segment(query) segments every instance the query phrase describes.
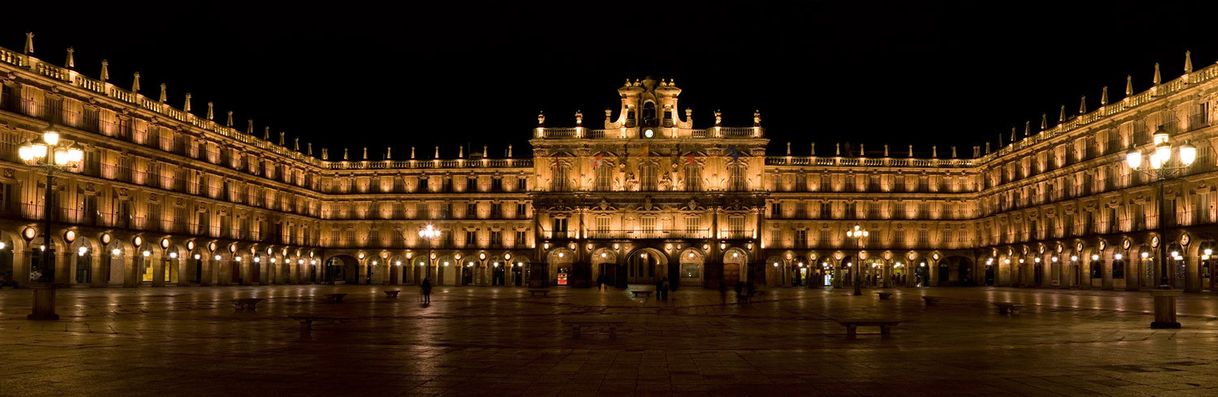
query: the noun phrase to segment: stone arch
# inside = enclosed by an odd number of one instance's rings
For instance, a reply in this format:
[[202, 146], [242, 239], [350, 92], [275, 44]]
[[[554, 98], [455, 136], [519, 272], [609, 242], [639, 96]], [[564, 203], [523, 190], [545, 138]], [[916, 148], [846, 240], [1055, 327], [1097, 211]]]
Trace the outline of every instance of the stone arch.
[[14, 254], [24, 252], [25, 241], [21, 239], [17, 233], [12, 233], [6, 230], [0, 230], [0, 285], [18, 286], [25, 284], [25, 280], [28, 280], [28, 276], [20, 277], [29, 273], [24, 268], [21, 255]]
[[549, 285], [560, 285], [565, 286], [569, 285], [569, 278], [573, 273], [576, 257], [576, 253], [567, 247], [563, 246], [556, 246], [546, 254], [547, 274], [546, 280], [548, 280]]
[[626, 281], [630, 283], [654, 285], [656, 281], [667, 276], [667, 270], [668, 259], [666, 255], [658, 249], [650, 247], [642, 247], [634, 250], [626, 256], [625, 267]]
[[[786, 259], [786, 255], [771, 255], [764, 260], [763, 265], [765, 267], [767, 276], [766, 281], [767, 285], [782, 286], [791, 286], [796, 284], [794, 271], [791, 268], [795, 261]], [[803, 282], [801, 277], [798, 282]], [[787, 255], [792, 255], [788, 252]]]
[[331, 284], [341, 283], [348, 284], [357, 284], [359, 276], [359, 261], [354, 255], [345, 253], [333, 254], [325, 259], [321, 268], [322, 276], [322, 280]]
[[692, 247], [688, 247], [678, 252], [677, 263], [679, 277], [673, 285], [704, 285], [704, 279], [706, 259], [704, 252], [698, 248]]
[[96, 241], [84, 236], [78, 236], [69, 247], [69, 251], [66, 256], [69, 258], [66, 268], [67, 272], [68, 284], [82, 286], [89, 286], [100, 285], [98, 280], [102, 278], [98, 277], [100, 263], [99, 259], [100, 247]]
[[738, 283], [747, 283], [750, 281], [749, 276], [749, 270], [748, 266], [750, 257], [748, 252], [739, 247], [730, 247], [724, 251], [722, 260], [723, 266], [723, 282], [731, 287]]

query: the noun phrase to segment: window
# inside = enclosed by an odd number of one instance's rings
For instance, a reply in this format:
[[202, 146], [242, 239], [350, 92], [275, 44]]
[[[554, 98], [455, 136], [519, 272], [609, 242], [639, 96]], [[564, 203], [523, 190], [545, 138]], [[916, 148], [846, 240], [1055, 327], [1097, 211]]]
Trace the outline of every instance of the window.
[[477, 241], [477, 232], [473, 230], [467, 230], [465, 236], [465, 247], [471, 247], [475, 245]]
[[614, 168], [607, 162], [597, 159], [603, 163], [596, 168], [595, 181], [595, 190], [600, 190], [604, 191], [613, 190]]
[[567, 231], [568, 219], [564, 218], [557, 218], [553, 220], [552, 238], [567, 238]]
[[466, 209], [465, 218], [470, 219], [478, 218], [478, 211], [476, 202], [469, 202]]
[[782, 208], [780, 202], [771, 202], [771, 218], [782, 218]]
[[526, 231], [518, 230], [515, 234], [515, 238], [514, 243], [516, 247], [522, 247], [526, 244], [527, 240]]
[[477, 190], [477, 178], [475, 177], [469, 177], [467, 180], [465, 188], [466, 193], [467, 192], [476, 192]]
[[727, 238], [745, 238], [747, 234], [744, 227], [745, 223], [745, 220], [743, 216], [732, 216], [728, 218], [728, 225], [729, 229]]
[[747, 172], [747, 165], [742, 162], [738, 161], [728, 166], [730, 170], [729, 181], [729, 189], [733, 191], [744, 191], [748, 190], [748, 183], [746, 174]]
[[527, 179], [525, 178], [519, 178], [517, 184], [517, 190], [520, 191], [527, 191]]
[[595, 232], [601, 237], [609, 237], [611, 226], [611, 217], [607, 216], [598, 216], [595, 220]]
[[694, 216], [690, 216], [685, 218], [685, 224], [687, 236], [685, 237], [694, 238], [705, 238], [702, 232], [702, 221], [701, 217]]
[[644, 237], [650, 237], [655, 235], [656, 231], [656, 216], [644, 216], [640, 218], [640, 230]]
[[691, 155], [684, 169], [684, 187], [686, 191], [698, 191], [702, 190], [702, 170], [701, 165], [693, 161]]
[[428, 179], [426, 176], [420, 176], [417, 181], [417, 185], [416, 192], [429, 192]]
[[639, 191], [653, 191], [657, 190], [657, 170], [656, 172], [657, 165], [653, 163], [647, 163], [640, 165], [640, 183]]
[[490, 247], [502, 247], [502, 231], [492, 231], [490, 234], [491, 239], [490, 240]]
[[491, 180], [491, 191], [494, 192], [503, 192], [503, 188], [502, 179], [497, 177]]
[[807, 229], [796, 230], [795, 239], [795, 248], [806, 248], [808, 244], [807, 235]]
[[527, 204], [522, 202], [523, 203], [517, 203], [516, 208], [516, 217], [519, 218], [526, 218], [527, 216]]

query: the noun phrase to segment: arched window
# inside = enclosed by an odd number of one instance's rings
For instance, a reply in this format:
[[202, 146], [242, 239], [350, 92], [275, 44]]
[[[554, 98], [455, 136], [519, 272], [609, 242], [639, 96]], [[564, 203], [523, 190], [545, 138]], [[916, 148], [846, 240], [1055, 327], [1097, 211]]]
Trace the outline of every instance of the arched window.
[[659, 125], [659, 121], [655, 102], [648, 102], [644, 103], [642, 113], [642, 127], [655, 127]]

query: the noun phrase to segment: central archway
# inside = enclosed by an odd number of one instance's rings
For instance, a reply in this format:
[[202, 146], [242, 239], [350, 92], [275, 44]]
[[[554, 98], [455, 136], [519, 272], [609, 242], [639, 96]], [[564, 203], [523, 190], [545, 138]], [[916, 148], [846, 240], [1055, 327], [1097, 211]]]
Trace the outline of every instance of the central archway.
[[667, 259], [665, 255], [657, 249], [651, 248], [642, 248], [633, 252], [628, 256], [627, 265], [627, 282], [633, 284], [649, 284], [653, 285], [661, 278], [667, 276]]

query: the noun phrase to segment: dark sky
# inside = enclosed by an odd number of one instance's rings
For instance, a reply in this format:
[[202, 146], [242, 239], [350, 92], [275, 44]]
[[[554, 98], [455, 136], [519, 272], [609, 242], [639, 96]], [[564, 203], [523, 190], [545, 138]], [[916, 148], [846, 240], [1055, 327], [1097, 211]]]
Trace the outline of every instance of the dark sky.
[[1109, 86], [1113, 101], [1123, 96], [1124, 76], [1132, 73], [1136, 92], [1149, 86], [1154, 62], [1161, 62], [1165, 81], [1181, 74], [1184, 50], [1191, 49], [1197, 70], [1218, 60], [1218, 34], [1211, 29], [1218, 8], [1206, 1], [1080, 1], [1076, 2], [907, 1], [792, 1], [588, 2], [529, 3], [507, 2], [335, 2], [325, 7], [296, 2], [268, 5], [256, 1], [218, 2], [22, 2], [6, 5], [0, 29], [0, 46], [21, 50], [25, 31], [36, 31], [36, 56], [62, 63], [66, 46], [75, 46], [79, 71], [96, 77], [100, 58], [109, 58], [113, 82], [129, 87], [131, 71], [142, 71], [144, 94], [155, 97], [158, 83], [168, 82], [171, 103], [180, 107], [185, 91], [193, 92], [196, 113], [203, 114], [207, 100], [216, 101], [218, 118], [234, 109], [239, 128], [252, 116], [260, 132], [264, 124], [331, 148], [370, 146], [375, 159], [388, 144], [404, 157], [408, 147], [442, 144], [445, 158], [455, 156], [456, 146], [490, 144], [495, 157], [511, 142], [521, 156], [539, 110], [545, 110], [550, 126], [573, 125], [573, 111], [581, 108], [594, 127], [599, 125], [604, 107], [617, 107], [616, 89], [627, 78], [674, 78], [683, 90], [681, 107], [692, 106], [697, 127], [710, 125], [714, 109], [722, 109], [728, 125], [749, 125], [753, 108], [761, 109], [773, 152], [782, 152], [785, 141], [795, 141], [795, 154], [805, 154], [814, 140], [824, 156], [836, 141], [918, 146], [923, 151], [931, 144], [977, 146], [1047, 111], [1053, 123], [1059, 105], [1076, 114], [1081, 94], [1096, 108], [1102, 84]]

